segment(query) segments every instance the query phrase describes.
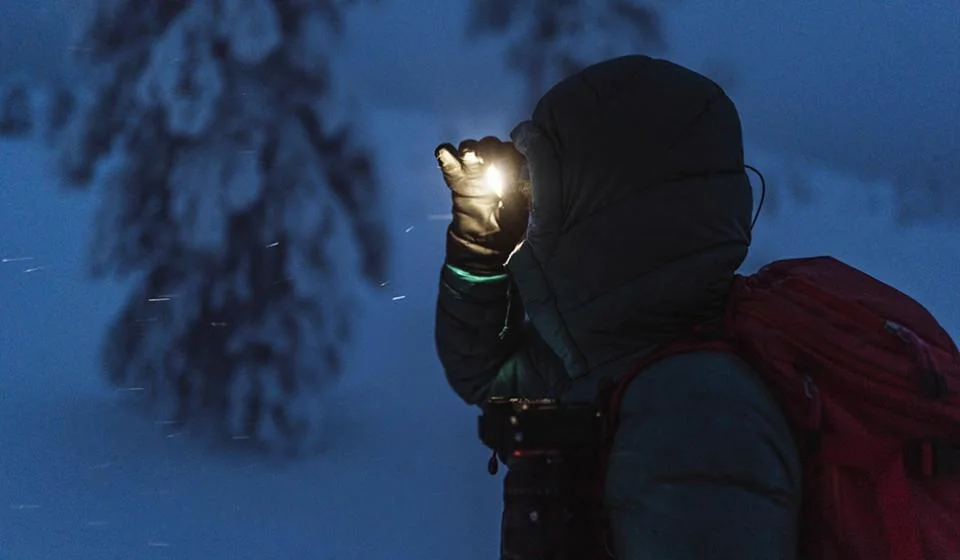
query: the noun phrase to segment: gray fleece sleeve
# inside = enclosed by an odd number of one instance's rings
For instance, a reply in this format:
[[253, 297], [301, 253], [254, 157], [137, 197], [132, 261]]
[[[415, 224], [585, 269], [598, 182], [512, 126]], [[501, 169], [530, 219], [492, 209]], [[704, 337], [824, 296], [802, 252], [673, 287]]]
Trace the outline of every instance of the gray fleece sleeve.
[[736, 357], [713, 353], [694, 353], [669, 358], [650, 367], [632, 382], [622, 400], [621, 419], [607, 473], [606, 500], [618, 560], [794, 560], [796, 555], [798, 515], [801, 498], [801, 478], [798, 454], [788, 424], [758, 376]]

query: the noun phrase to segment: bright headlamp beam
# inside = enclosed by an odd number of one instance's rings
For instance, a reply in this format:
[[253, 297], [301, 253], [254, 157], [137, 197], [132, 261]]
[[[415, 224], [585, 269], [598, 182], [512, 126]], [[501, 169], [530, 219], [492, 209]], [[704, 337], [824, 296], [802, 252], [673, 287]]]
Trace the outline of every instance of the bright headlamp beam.
[[495, 194], [499, 197], [502, 197], [504, 186], [504, 179], [502, 173], [495, 165], [491, 164], [487, 168], [485, 172], [484, 181], [485, 187], [491, 192]]

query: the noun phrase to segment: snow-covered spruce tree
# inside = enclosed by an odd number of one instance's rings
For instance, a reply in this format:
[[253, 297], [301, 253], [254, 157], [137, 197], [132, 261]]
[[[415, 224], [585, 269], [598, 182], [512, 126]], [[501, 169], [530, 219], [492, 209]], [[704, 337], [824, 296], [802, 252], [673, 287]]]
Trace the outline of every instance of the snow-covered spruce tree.
[[665, 42], [655, 2], [631, 0], [471, 0], [471, 12], [468, 22], [468, 34], [474, 37], [488, 35], [507, 37], [508, 43], [505, 55], [508, 67], [523, 77], [526, 83], [528, 101], [534, 101], [551, 85], [563, 77], [579, 70], [588, 65], [616, 55], [664, 48]]
[[119, 387], [142, 387], [166, 415], [277, 449], [299, 453], [322, 442], [323, 395], [341, 373], [341, 351], [349, 336], [356, 290], [365, 281], [380, 280], [385, 267], [385, 234], [375, 177], [369, 152], [352, 137], [349, 122], [335, 123], [327, 65], [345, 6], [334, 0], [93, 0], [94, 9], [75, 46], [91, 82], [81, 93], [60, 152], [63, 175], [76, 186], [97, 185], [102, 191], [91, 255], [93, 274], [131, 277], [136, 286], [105, 338], [103, 357], [108, 378]]

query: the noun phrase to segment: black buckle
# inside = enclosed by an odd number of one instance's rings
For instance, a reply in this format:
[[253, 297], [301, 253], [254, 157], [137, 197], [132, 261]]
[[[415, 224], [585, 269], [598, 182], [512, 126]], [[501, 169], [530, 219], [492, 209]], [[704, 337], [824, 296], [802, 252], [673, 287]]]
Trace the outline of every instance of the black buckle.
[[960, 444], [954, 444], [939, 440], [928, 439], [912, 441], [907, 444], [904, 451], [904, 458], [908, 472], [916, 477], [925, 478], [935, 478], [960, 474]]

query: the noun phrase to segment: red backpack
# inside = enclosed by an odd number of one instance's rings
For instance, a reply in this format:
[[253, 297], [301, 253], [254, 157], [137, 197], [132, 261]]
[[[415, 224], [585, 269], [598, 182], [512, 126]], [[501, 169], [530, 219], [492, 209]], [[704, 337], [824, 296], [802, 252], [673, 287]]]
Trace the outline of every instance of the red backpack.
[[952, 339], [924, 307], [903, 293], [831, 257], [775, 261], [753, 275], [736, 277], [719, 340], [687, 341], [670, 344], [645, 359], [616, 386], [609, 403], [614, 424], [622, 395], [634, 376], [654, 362], [671, 355], [697, 350], [717, 350], [735, 353], [765, 378], [795, 431], [804, 466], [804, 501], [801, 525], [801, 557], [810, 560], [960, 560], [960, 355]]

